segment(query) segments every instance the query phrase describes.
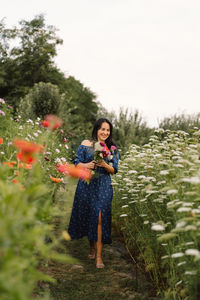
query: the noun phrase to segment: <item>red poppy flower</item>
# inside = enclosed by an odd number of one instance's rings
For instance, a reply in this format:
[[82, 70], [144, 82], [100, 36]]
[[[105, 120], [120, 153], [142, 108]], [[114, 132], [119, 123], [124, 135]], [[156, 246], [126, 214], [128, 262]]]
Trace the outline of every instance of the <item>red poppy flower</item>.
[[17, 184], [18, 182], [18, 180], [16, 179], [12, 179], [12, 183]]
[[3, 138], [0, 138], [0, 144], [3, 144]]
[[54, 182], [58, 183], [62, 182], [62, 179], [61, 178], [57, 178], [50, 176], [50, 179]]
[[32, 165], [28, 163], [25, 163], [24, 168], [27, 169], [32, 169]]
[[42, 145], [36, 144], [35, 143], [22, 140], [14, 140], [13, 143], [15, 147], [20, 149], [21, 151], [29, 153], [41, 153], [44, 147]]
[[33, 156], [34, 153], [38, 153], [42, 152], [42, 151], [44, 147], [38, 144], [37, 144], [30, 142], [22, 140], [14, 140], [13, 143], [15, 147], [20, 149], [21, 150], [17, 155], [18, 160], [29, 164], [33, 164], [36, 160]]
[[14, 173], [16, 176], [19, 176], [19, 171], [17, 170], [15, 170]]
[[73, 164], [69, 164], [65, 163], [66, 164], [58, 165], [57, 166], [58, 171], [65, 174], [70, 176], [79, 178], [85, 180], [90, 180], [92, 176], [92, 175], [91, 171], [83, 167], [75, 166]]
[[48, 115], [44, 118], [46, 119], [42, 121], [41, 124], [42, 126], [50, 129], [55, 130], [62, 126], [62, 123], [61, 118], [60, 120], [57, 116], [53, 115]]
[[14, 161], [8, 162], [10, 161], [6, 162], [3, 162], [4, 165], [6, 165], [11, 168], [16, 164], [18, 163]]
[[33, 164], [36, 160], [32, 155], [32, 153], [21, 151], [17, 153], [17, 156], [18, 160], [24, 162], [28, 164]]

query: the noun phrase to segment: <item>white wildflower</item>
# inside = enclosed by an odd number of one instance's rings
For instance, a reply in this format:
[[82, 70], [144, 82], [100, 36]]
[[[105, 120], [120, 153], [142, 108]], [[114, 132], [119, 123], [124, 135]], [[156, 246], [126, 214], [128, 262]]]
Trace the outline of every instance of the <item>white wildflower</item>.
[[0, 102], [1, 104], [5, 104], [5, 102], [3, 98], [0, 98]]
[[160, 181], [159, 182], [158, 180], [157, 185], [165, 184], [167, 182], [164, 180]]
[[129, 169], [128, 174], [136, 174], [139, 173], [135, 170], [130, 170]]
[[163, 225], [157, 224], [153, 224], [155, 225], [152, 225], [151, 229], [155, 231], [163, 231], [165, 229]]
[[148, 220], [144, 221], [143, 224], [146, 224], [144, 225], [149, 224], [149, 221]]
[[177, 194], [179, 192], [175, 189], [170, 189], [172, 190], [168, 190], [167, 193], [169, 195], [173, 194]]
[[33, 124], [33, 122], [30, 118], [29, 120], [28, 118], [27, 123], [29, 123]]
[[194, 270], [190, 270], [192, 271], [185, 271], [185, 275], [196, 275], [197, 272]]
[[191, 211], [191, 208], [187, 207], [181, 207], [177, 209], [177, 212], [187, 212]]
[[185, 207], [189, 206], [193, 206], [194, 202], [184, 202], [182, 205]]
[[177, 266], [180, 266], [186, 264], [186, 261], [185, 261], [178, 263]]
[[176, 228], [181, 228], [185, 226], [186, 224], [186, 222], [185, 221], [181, 221], [176, 224]]
[[37, 134], [36, 132], [32, 134], [36, 137], [38, 137], [38, 133]]
[[138, 202], [137, 200], [132, 200], [134, 201], [129, 201], [130, 204]]
[[60, 153], [60, 150], [56, 148], [56, 150], [54, 150], [58, 153]]
[[174, 164], [174, 167], [180, 168], [184, 168], [185, 167], [181, 164]]
[[174, 285], [176, 286], [180, 285], [183, 281], [181, 280], [179, 281]]
[[169, 174], [169, 171], [167, 170], [162, 170], [161, 172], [160, 170], [160, 175], [165, 175]]
[[127, 208], [129, 206], [127, 205], [123, 205], [122, 208]]
[[121, 214], [120, 217], [125, 217], [129, 215], [126, 214]]
[[169, 257], [168, 255], [164, 255], [166, 256], [162, 256], [161, 259], [165, 259]]
[[60, 158], [56, 158], [55, 161], [57, 163], [61, 163], [61, 162]]
[[200, 256], [200, 251], [197, 249], [187, 249], [185, 252], [186, 255], [195, 256]]
[[198, 213], [200, 213], [200, 209], [192, 209], [192, 211], [191, 212], [195, 214]]
[[68, 145], [66, 144], [65, 143], [65, 148], [68, 149], [69, 149]]
[[144, 202], [148, 199], [145, 198], [138, 201], [143, 202]]
[[193, 225], [188, 225], [185, 227], [185, 231], [189, 231], [193, 230], [196, 231], [197, 229], [197, 227]]
[[185, 243], [185, 245], [193, 245], [195, 243], [193, 242], [189, 242]]
[[61, 161], [66, 162], [66, 158], [62, 157], [61, 156]]
[[173, 258], [178, 258], [184, 256], [184, 253], [182, 252], [176, 252], [178, 253], [174, 253], [170, 256]]

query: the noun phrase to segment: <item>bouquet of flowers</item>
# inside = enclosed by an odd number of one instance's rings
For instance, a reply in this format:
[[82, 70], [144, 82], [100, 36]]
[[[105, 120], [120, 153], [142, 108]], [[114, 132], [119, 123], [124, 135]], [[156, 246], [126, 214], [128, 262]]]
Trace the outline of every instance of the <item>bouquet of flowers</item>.
[[112, 155], [114, 151], [117, 148], [113, 145], [111, 146], [111, 150], [109, 150], [105, 143], [101, 142], [96, 142], [94, 145], [94, 159], [96, 163], [97, 163], [108, 157], [111, 161], [112, 157]]
[[109, 161], [111, 161], [113, 157], [113, 153], [116, 148], [114, 145], [112, 145], [110, 151], [108, 148], [105, 143], [101, 142], [96, 142], [94, 145], [94, 153], [95, 167], [93, 171], [92, 172], [93, 178], [98, 177], [99, 175], [96, 171], [96, 164], [100, 162], [104, 159], [108, 158]]

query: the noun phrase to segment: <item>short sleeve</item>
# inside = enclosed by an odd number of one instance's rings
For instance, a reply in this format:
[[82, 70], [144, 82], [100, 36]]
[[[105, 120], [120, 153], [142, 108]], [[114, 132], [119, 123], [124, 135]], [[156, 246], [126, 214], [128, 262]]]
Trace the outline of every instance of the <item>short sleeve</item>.
[[112, 162], [113, 163], [114, 173], [115, 175], [118, 171], [118, 167], [119, 159], [119, 154], [117, 150], [114, 150]]
[[76, 165], [80, 163], [84, 163], [85, 157], [85, 147], [83, 145], [79, 145], [78, 149], [77, 150], [76, 157], [74, 161], [75, 166]]

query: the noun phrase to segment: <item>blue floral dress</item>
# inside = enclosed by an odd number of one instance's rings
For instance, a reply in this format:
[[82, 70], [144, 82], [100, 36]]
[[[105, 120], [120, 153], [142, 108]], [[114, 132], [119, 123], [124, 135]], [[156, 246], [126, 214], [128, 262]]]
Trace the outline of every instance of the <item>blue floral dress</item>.
[[[107, 244], [112, 243], [111, 234], [111, 226], [112, 216], [111, 211], [112, 207], [113, 189], [111, 183], [111, 178], [109, 173], [102, 167], [97, 167], [98, 176], [94, 178], [88, 183], [80, 179], [78, 182], [77, 187], [75, 193], [73, 206], [68, 231], [72, 239], [78, 239], [84, 236], [88, 236], [89, 241], [97, 241], [97, 237], [98, 219], [99, 213], [101, 210], [102, 226], [102, 243]], [[76, 156], [74, 163], [76, 165], [81, 162], [82, 163], [88, 163], [94, 159], [94, 152], [93, 147], [86, 146], [81, 144], [78, 148]], [[115, 172], [115, 174], [118, 170], [118, 163], [119, 157], [116, 149], [111, 160], [107, 158], [105, 159], [107, 163], [111, 164], [111, 162]]]

